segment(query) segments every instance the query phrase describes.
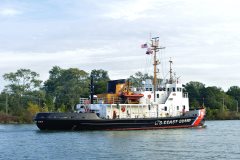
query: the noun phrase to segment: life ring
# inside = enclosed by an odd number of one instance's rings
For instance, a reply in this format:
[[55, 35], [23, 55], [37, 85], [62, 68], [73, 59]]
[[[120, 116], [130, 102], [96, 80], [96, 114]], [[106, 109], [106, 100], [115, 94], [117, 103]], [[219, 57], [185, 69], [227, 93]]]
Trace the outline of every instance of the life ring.
[[149, 100], [151, 98], [151, 94], [149, 94], [148, 96]]
[[125, 106], [121, 107], [121, 111], [124, 112], [125, 112], [125, 107], [123, 107]]

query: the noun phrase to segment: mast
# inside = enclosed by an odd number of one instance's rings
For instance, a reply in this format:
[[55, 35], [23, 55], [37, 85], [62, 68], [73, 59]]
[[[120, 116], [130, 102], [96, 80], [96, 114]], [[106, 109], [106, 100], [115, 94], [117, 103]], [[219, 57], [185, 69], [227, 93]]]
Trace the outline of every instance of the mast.
[[159, 47], [159, 37], [154, 37], [153, 39], [152, 37], [151, 43], [152, 41], [151, 48], [152, 52], [153, 50], [154, 58], [154, 64], [153, 62], [154, 68], [154, 77], [153, 81], [154, 91], [154, 102], [156, 102], [156, 98], [157, 82], [157, 73], [159, 73], [159, 71], [157, 69], [157, 65], [161, 64], [159, 63], [161, 62], [157, 59], [156, 54], [158, 51], [159, 53], [159, 49], [165, 49], [165, 47]]
[[173, 61], [171, 60], [171, 56], [169, 61], [170, 65], [170, 73], [169, 71], [170, 75], [169, 83], [172, 84], [173, 82], [172, 68], [172, 65]]
[[93, 77], [92, 75], [90, 78], [90, 103], [93, 104], [93, 100], [94, 90]]

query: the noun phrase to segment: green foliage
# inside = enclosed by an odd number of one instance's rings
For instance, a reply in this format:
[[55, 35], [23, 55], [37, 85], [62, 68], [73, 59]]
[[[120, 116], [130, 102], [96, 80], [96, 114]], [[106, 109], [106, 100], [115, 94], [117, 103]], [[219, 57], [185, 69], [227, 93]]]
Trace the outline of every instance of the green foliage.
[[36, 104], [35, 104], [31, 102], [28, 103], [27, 111], [25, 113], [27, 114], [24, 114], [25, 121], [30, 122], [31, 123], [33, 119], [36, 114], [36, 113], [41, 112], [44, 110]]
[[12, 72], [4, 74], [3, 77], [8, 83], [3, 92], [8, 101], [8, 105], [9, 111], [13, 115], [18, 116], [27, 109], [27, 106], [28, 102], [34, 102], [39, 103], [45, 101], [42, 99], [46, 96], [42, 93], [40, 89], [42, 81], [37, 78], [39, 78], [39, 74], [29, 69], [20, 69], [15, 72]]
[[198, 107], [199, 107], [204, 104], [206, 106], [211, 109], [225, 110], [229, 110], [234, 111], [234, 108], [236, 111], [236, 100], [231, 96], [226, 93], [220, 88], [214, 86], [210, 87], [205, 87], [205, 85], [199, 82], [188, 82], [185, 87], [185, 91], [189, 93], [190, 106], [193, 108]]
[[5, 112], [6, 104], [6, 96], [4, 94], [0, 94], [0, 112], [3, 111]]
[[236, 119], [240, 120], [240, 114], [238, 111], [238, 113], [234, 111], [227, 110], [217, 109], [213, 109], [207, 108], [206, 115], [206, 119], [211, 120], [231, 120]]
[[60, 104], [62, 105], [58, 108], [58, 112], [67, 112], [68, 111], [67, 107], [63, 104]]
[[92, 70], [90, 76], [93, 76], [94, 82], [94, 94], [99, 94], [108, 92], [107, 91], [107, 84], [110, 79], [108, 75], [108, 72], [101, 69], [99, 70]]
[[[79, 98], [82, 97], [88, 97], [89, 93], [88, 87], [89, 81], [88, 73], [82, 70], [76, 69], [78, 68], [61, 69], [60, 67], [54, 66], [52, 70], [48, 71], [50, 75], [48, 80], [44, 83], [44, 88], [46, 92], [46, 105], [50, 107], [50, 110], [58, 110], [64, 105], [66, 107], [65, 110], [69, 111], [73, 110], [75, 105], [79, 102]], [[54, 105], [54, 109], [53, 108]]]
[[12, 92], [18, 95], [21, 95], [27, 92], [30, 92], [34, 90], [39, 88], [41, 84], [42, 81], [37, 79], [39, 76], [40, 75], [33, 71], [32, 71], [29, 69], [20, 69], [15, 72], [15, 73], [13, 72], [4, 74], [3, 77], [6, 81], [10, 82], [9, 85], [5, 86], [5, 90]]
[[148, 75], [149, 74], [143, 74], [143, 73], [139, 71], [137, 72], [133, 75], [131, 75], [128, 79], [130, 82], [132, 87], [140, 88], [142, 86], [142, 82], [146, 80], [147, 79], [153, 79], [153, 77]]
[[225, 95], [225, 94], [220, 88], [214, 87], [208, 87], [203, 90], [203, 94], [206, 98], [205, 99], [205, 105], [210, 108], [213, 109], [218, 109], [222, 108], [223, 100], [223, 99]]
[[205, 85], [199, 82], [194, 81], [190, 81], [192, 82], [187, 83], [185, 87], [185, 91], [188, 92], [190, 104], [190, 108], [192, 108], [200, 107], [203, 103], [204, 98], [203, 94], [204, 95], [203, 93], [205, 88]]
[[[32, 123], [33, 116], [38, 112], [54, 111], [63, 112], [73, 111], [75, 104], [79, 103], [79, 97], [89, 97], [89, 89], [90, 77], [88, 73], [82, 70], [75, 68], [63, 69], [55, 65], [49, 72], [49, 78], [44, 83], [43, 89], [41, 86], [41, 81], [38, 80], [39, 74], [28, 69], [20, 69], [15, 72], [7, 73], [3, 75], [4, 78], [8, 83], [4, 90], [0, 95], [0, 122], [5, 123], [9, 122]], [[207, 119], [240, 119], [240, 113], [236, 113], [238, 102], [240, 99], [240, 88], [237, 86], [230, 87], [226, 93], [220, 88], [213, 86], [207, 87], [200, 82], [192, 81], [187, 83], [184, 91], [189, 93], [190, 108], [197, 108], [203, 105], [207, 108]], [[107, 71], [101, 70], [92, 70], [90, 74], [94, 77], [95, 94], [106, 92], [107, 82], [110, 80]], [[152, 79], [152, 77], [146, 74], [142, 74], [140, 71], [135, 74], [129, 77], [129, 79], [133, 87], [140, 87], [143, 81], [147, 79]], [[6, 114], [6, 106], [9, 114]]]
[[185, 89], [189, 94], [190, 106], [191, 108], [200, 107], [204, 102], [204, 106], [207, 107], [207, 114], [206, 118], [209, 119], [239, 119], [239, 114], [236, 113], [238, 103], [237, 102], [237, 98], [238, 98], [240, 94], [240, 90], [239, 88], [235, 86], [231, 87], [230, 88], [226, 93], [220, 88], [214, 86], [210, 87], [205, 87], [205, 85], [199, 82], [190, 82], [186, 84]]
[[226, 93], [231, 96], [235, 98], [239, 103], [240, 101], [240, 87], [236, 86], [231, 86]]

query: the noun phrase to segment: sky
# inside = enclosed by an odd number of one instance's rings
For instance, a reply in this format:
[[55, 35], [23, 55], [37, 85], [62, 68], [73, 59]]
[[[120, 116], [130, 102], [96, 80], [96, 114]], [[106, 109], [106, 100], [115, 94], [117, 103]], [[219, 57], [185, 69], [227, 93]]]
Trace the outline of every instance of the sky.
[[176, 77], [180, 77], [182, 83], [187, 83], [190, 81], [197, 81], [203, 83], [207, 86], [216, 86], [226, 90], [231, 86], [235, 85], [240, 86], [240, 75], [238, 71], [240, 67], [240, 0], [140, 0], [67, 0], [43, 0], [39, 1], [25, 0], [0, 0], [0, 90], [2, 90], [7, 83], [2, 76], [6, 73], [15, 72], [20, 68], [29, 69], [40, 74], [40, 79], [44, 81], [48, 79], [49, 73], [53, 66], [58, 66], [64, 69], [73, 68], [77, 68], [89, 72], [94, 69], [102, 69], [107, 70], [111, 79], [118, 79], [127, 78], [138, 71], [145, 73], [152, 74], [152, 55], [145, 55], [146, 50], [141, 48], [141, 44], [145, 43], [150, 41], [150, 37], [159, 37], [160, 45], [166, 47], [158, 53], [158, 57], [161, 63], [159, 66], [160, 70], [159, 77], [164, 78], [169, 76], [168, 72], [169, 66], [168, 62], [170, 58], [173, 60], [173, 69], [176, 73]]

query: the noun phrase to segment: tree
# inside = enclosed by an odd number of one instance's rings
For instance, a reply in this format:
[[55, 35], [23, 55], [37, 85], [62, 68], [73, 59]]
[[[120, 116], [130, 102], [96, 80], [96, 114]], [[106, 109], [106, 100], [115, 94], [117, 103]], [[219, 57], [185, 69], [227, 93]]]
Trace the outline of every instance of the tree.
[[15, 72], [13, 72], [7, 73], [3, 75], [4, 80], [8, 81], [9, 83], [5, 88], [3, 92], [6, 94], [9, 94], [8, 100], [9, 102], [9, 106], [10, 112], [16, 115], [18, 115], [26, 110], [28, 102], [31, 101], [35, 102], [38, 101], [39, 97], [35, 97], [33, 93], [38, 94], [39, 89], [42, 81], [37, 78], [39, 78], [39, 74], [29, 69], [20, 69]]
[[90, 76], [93, 76], [94, 86], [94, 94], [99, 94], [108, 92], [107, 91], [107, 84], [110, 79], [108, 75], [108, 72], [104, 70], [100, 69], [98, 70], [94, 69], [96, 70], [92, 70]]
[[187, 83], [185, 87], [185, 90], [189, 93], [189, 97], [190, 105], [191, 108], [200, 107], [200, 104], [201, 106], [203, 102], [203, 98], [205, 98], [204, 94], [202, 94], [204, 89], [205, 89], [205, 85], [202, 83], [194, 81], [190, 81], [192, 82]]
[[30, 70], [31, 69], [20, 69], [16, 71], [18, 72], [13, 72], [7, 73], [3, 75], [4, 80], [9, 81], [10, 83], [9, 85], [5, 86], [5, 90], [6, 88], [8, 92], [9, 91], [15, 93], [19, 95], [21, 95], [24, 93], [39, 89], [40, 86], [42, 82], [41, 80], [37, 79], [39, 76], [39, 74], [35, 72]]
[[231, 86], [226, 93], [235, 99], [235, 102], [234, 100], [232, 110], [237, 110], [238, 112], [239, 108], [238, 106], [240, 102], [240, 87], [236, 86]]
[[213, 109], [219, 109], [223, 106], [222, 105], [223, 94], [221, 89], [214, 86], [215, 87], [208, 87], [203, 90], [203, 94], [205, 97], [205, 102], [204, 102], [206, 107]]
[[58, 66], [54, 66], [52, 70], [48, 71], [50, 75], [48, 80], [44, 83], [44, 88], [46, 92], [47, 96], [47, 105], [52, 106], [50, 105], [54, 105], [54, 110], [59, 110], [60, 107], [65, 106], [66, 110], [70, 111], [74, 109], [75, 104], [79, 103], [79, 98], [82, 97], [88, 97], [89, 93], [88, 88], [89, 79], [88, 75], [85, 71], [77, 69], [78, 68], [62, 69]]
[[54, 66], [49, 72], [49, 79], [44, 82], [44, 86], [43, 90], [44, 89], [46, 93], [45, 99], [46, 97], [46, 103], [47, 107], [50, 111], [54, 111], [57, 106], [55, 106], [56, 99], [57, 95], [57, 87], [61, 85], [60, 82], [63, 83], [60, 80], [60, 78], [62, 74], [65, 71], [58, 66]]
[[143, 74], [143, 73], [139, 71], [137, 72], [133, 75], [132, 75], [128, 78], [129, 82], [130, 80], [131, 86], [138, 88], [141, 88], [142, 86], [142, 82], [146, 80], [147, 79], [151, 79], [152, 81], [153, 77], [148, 75], [149, 74]]
[[240, 87], [236, 86], [231, 86], [226, 93], [231, 96], [235, 98], [239, 103], [240, 101]]

